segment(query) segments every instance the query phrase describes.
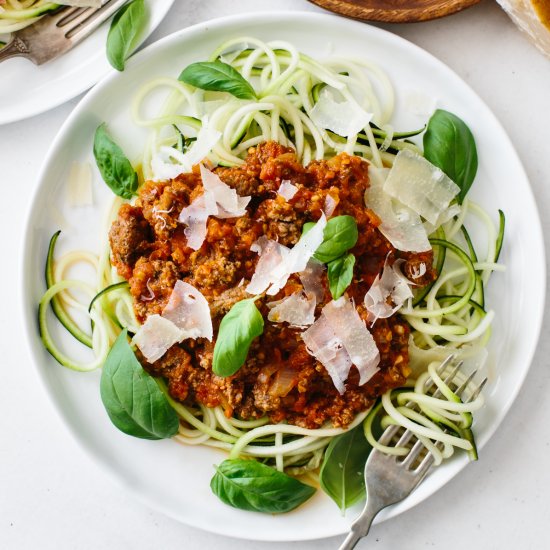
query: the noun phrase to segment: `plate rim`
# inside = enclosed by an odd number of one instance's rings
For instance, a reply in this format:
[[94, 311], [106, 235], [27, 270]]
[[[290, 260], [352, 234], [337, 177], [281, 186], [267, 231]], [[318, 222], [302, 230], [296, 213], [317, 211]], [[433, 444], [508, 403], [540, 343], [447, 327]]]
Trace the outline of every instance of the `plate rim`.
[[[341, 529], [326, 531], [316, 536], [287, 536], [279, 534], [277, 538], [252, 535], [245, 533], [236, 534], [207, 522], [202, 525], [186, 521], [172, 512], [168, 507], [153, 501], [139, 491], [127, 485], [124, 481], [93, 446], [87, 442], [66, 417], [59, 402], [53, 397], [45, 372], [35, 347], [35, 340], [37, 329], [36, 318], [25, 298], [29, 271], [32, 218], [33, 213], [39, 206], [38, 197], [51, 163], [55, 161], [54, 154], [67, 129], [94, 98], [101, 94], [102, 88], [119, 75], [115, 70], [103, 77], [79, 102], [61, 126], [47, 151], [37, 176], [37, 181], [26, 211], [22, 245], [23, 253], [20, 262], [23, 276], [20, 281], [21, 299], [26, 342], [35, 369], [53, 407], [63, 424], [80, 447], [115, 483], [145, 505], [187, 525], [217, 534], [234, 538], [271, 542], [281, 542], [314, 540], [345, 534]], [[402, 37], [384, 29], [359, 21], [341, 18], [337, 15], [296, 10], [267, 11], [239, 14], [202, 21], [161, 38], [135, 54], [130, 62], [137, 64], [151, 52], [196, 31], [228, 26], [241, 22], [267, 21], [271, 19], [285, 17], [324, 20], [338, 20], [343, 24], [359, 28], [369, 27], [369, 32], [383, 36], [387, 36], [435, 62], [451, 76], [461, 82], [477, 99], [500, 130], [501, 136], [513, 152], [518, 167], [527, 184], [528, 199], [537, 218], [531, 221], [532, 230], [536, 235], [541, 281], [546, 281], [546, 254], [541, 219], [531, 184], [520, 157], [507, 132], [484, 100], [448, 65], [426, 50]], [[503, 408], [502, 417], [489, 426], [479, 447], [483, 447], [492, 437], [508, 414], [522, 387], [532, 364], [540, 339], [546, 299], [546, 285], [542, 284], [542, 291], [536, 313], [531, 320], [535, 322], [529, 351], [524, 362], [525, 367]], [[377, 518], [376, 523], [390, 519], [411, 508], [435, 493], [455, 477], [468, 463], [465, 456], [456, 460], [458, 465], [455, 473], [429, 493], [420, 497], [415, 492], [401, 503], [397, 512]]]
[[[98, 65], [97, 70], [91, 78], [85, 78], [81, 80], [80, 84], [70, 89], [69, 93], [63, 93], [63, 89], [53, 90], [59, 94], [46, 106], [41, 106], [37, 103], [35, 107], [24, 113], [19, 113], [15, 110], [9, 110], [3, 118], [0, 110], [0, 126], [16, 123], [50, 111], [68, 102], [78, 96], [88, 91], [114, 71], [117, 71], [109, 65], [104, 72]], [[151, 20], [151, 25], [139, 40], [135, 49], [139, 49], [142, 45], [155, 31], [162, 22], [174, 4], [175, 0], [165, 0], [166, 3], [159, 12], [159, 16], [158, 20]], [[86, 73], [86, 67], [89, 71], [89, 65], [84, 65], [79, 68]], [[37, 67], [29, 61], [31, 64], [31, 70]], [[148, 46], [142, 50], [138, 50], [134, 55], [148, 48]], [[151, 0], [153, 5], [157, 5], [155, 0]], [[75, 50], [81, 45], [77, 44]], [[10, 117], [10, 112], [15, 113]]]

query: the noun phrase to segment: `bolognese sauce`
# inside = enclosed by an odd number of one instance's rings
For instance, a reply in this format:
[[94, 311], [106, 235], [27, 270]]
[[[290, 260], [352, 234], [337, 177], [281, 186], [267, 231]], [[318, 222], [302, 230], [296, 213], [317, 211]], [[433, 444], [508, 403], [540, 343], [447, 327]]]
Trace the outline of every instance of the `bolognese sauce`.
[[[328, 160], [314, 161], [305, 167], [300, 164], [293, 150], [274, 142], [266, 142], [250, 150], [243, 165], [231, 168], [219, 167], [214, 170], [224, 183], [235, 189], [240, 196], [252, 196], [245, 215], [235, 218], [208, 217], [206, 238], [198, 251], [188, 247], [183, 225], [178, 222], [179, 212], [204, 192], [198, 167], [169, 181], [159, 182], [148, 181], [141, 188], [135, 205], [123, 204], [110, 231], [112, 261], [120, 275], [129, 281], [137, 319], [142, 322], [150, 315], [162, 312], [177, 281], [182, 280], [196, 287], [208, 301], [215, 334], [223, 317], [235, 303], [250, 296], [244, 291], [258, 263], [258, 255], [249, 248], [261, 235], [292, 248], [298, 241], [305, 223], [319, 220], [328, 198], [333, 206], [332, 215], [351, 215], [356, 221], [360, 238], [351, 250], [356, 258], [353, 280], [347, 290], [348, 297], [354, 300], [359, 316], [367, 322], [363, 298], [386, 262], [391, 264], [398, 258], [404, 258], [403, 273], [418, 273], [417, 266], [422, 262], [428, 269], [413, 282], [421, 287], [433, 280], [432, 253], [405, 253], [397, 251], [377, 228], [381, 221], [365, 206], [364, 195], [368, 185], [368, 163], [358, 157], [342, 153]], [[261, 298], [256, 302], [266, 322], [263, 334], [252, 343], [246, 362], [233, 376], [222, 378], [212, 372], [214, 343], [201, 338], [176, 344], [160, 359], [151, 364], [138, 352], [138, 357], [149, 374], [163, 377], [173, 398], [188, 405], [222, 406], [227, 416], [250, 419], [268, 416], [271, 422], [286, 422], [308, 428], [318, 428], [328, 421], [337, 427], [349, 425], [357, 413], [370, 407], [376, 398], [389, 389], [402, 385], [409, 374], [408, 355], [409, 325], [398, 314], [368, 325], [380, 352], [379, 370], [365, 385], [359, 385], [359, 373], [352, 367], [343, 395], [338, 392], [325, 368], [307, 350], [300, 336], [301, 330], [284, 323], [267, 322], [269, 301], [281, 299], [303, 289], [298, 275], [294, 273], [276, 296]], [[276, 193], [284, 181], [290, 181], [298, 190], [290, 200]], [[323, 299], [316, 303], [317, 314], [332, 299], [325, 276], [322, 291]]]

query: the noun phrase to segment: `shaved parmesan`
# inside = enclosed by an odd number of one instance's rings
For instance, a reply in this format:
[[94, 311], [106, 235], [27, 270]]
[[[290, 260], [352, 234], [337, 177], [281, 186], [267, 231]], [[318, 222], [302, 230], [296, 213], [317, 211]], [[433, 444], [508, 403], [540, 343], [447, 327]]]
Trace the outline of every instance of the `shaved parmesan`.
[[86, 162], [82, 163], [76, 161], [72, 163], [68, 181], [68, 201], [70, 205], [75, 207], [84, 206], [89, 206], [93, 205], [92, 183], [92, 169], [90, 163]]
[[336, 89], [327, 86], [322, 89], [319, 95], [319, 99], [310, 112], [310, 117], [317, 126], [324, 129], [330, 130], [343, 137], [347, 137], [352, 136], [362, 131], [369, 123], [373, 115], [367, 112], [363, 109], [351, 98], [338, 102], [335, 97]]
[[378, 370], [377, 366], [380, 360], [380, 354], [373, 338], [351, 301], [343, 296], [339, 300], [330, 302], [323, 308], [320, 318], [301, 335], [309, 353], [313, 356], [325, 367], [338, 391], [343, 394], [345, 390], [344, 384], [348, 377], [351, 366], [355, 364], [360, 374], [360, 385], [366, 383]]
[[204, 188], [212, 194], [219, 209], [216, 216], [226, 218], [243, 216], [246, 212], [246, 207], [251, 200], [250, 196], [241, 197], [237, 194], [236, 190], [230, 187], [221, 180], [219, 176], [209, 170], [201, 163], [200, 168], [201, 177]]
[[201, 164], [200, 168], [202, 181], [204, 188], [204, 193], [181, 211], [178, 220], [187, 226], [184, 232], [188, 240], [188, 246], [197, 251], [202, 245], [207, 233], [207, 221], [209, 216], [215, 216], [219, 218], [230, 218], [243, 216], [246, 212], [246, 207], [252, 197], [240, 197], [236, 191], [223, 182], [219, 177]]
[[324, 230], [327, 224], [326, 216], [323, 212], [320, 218], [314, 226], [304, 235], [303, 234], [297, 244], [292, 248], [285, 261], [285, 267], [288, 274], [301, 272], [305, 270], [310, 259], [322, 243], [324, 238]]
[[431, 224], [430, 222], [424, 222], [424, 227], [428, 235], [432, 234], [435, 230], [443, 224], [451, 220], [455, 216], [459, 215], [461, 213], [461, 209], [460, 205], [456, 204], [452, 204], [439, 216], [435, 224]]
[[157, 314], [148, 317], [144, 323], [133, 337], [132, 343], [138, 347], [149, 363], [153, 363], [162, 357], [170, 347], [184, 338], [182, 330], [169, 320], [164, 318]]
[[221, 136], [221, 132], [209, 127], [206, 117], [202, 126], [197, 135], [197, 139], [185, 154], [173, 147], [161, 146], [151, 160], [151, 166], [153, 174], [152, 181], [161, 181], [173, 179], [182, 173], [190, 172], [193, 166], [199, 163], [208, 155], [219, 140]]
[[162, 313], [162, 317], [169, 320], [183, 332], [185, 339], [190, 338], [194, 339], [202, 337], [212, 341], [213, 333], [212, 323], [209, 306], [208, 302], [201, 292], [187, 282], [177, 281], [167, 304]]
[[384, 191], [411, 209], [429, 222], [435, 225], [442, 214], [447, 210], [452, 199], [459, 193], [460, 189], [443, 171], [432, 164], [420, 155], [404, 148], [398, 154], [384, 184]]
[[325, 316], [322, 314], [309, 329], [303, 332], [301, 336], [306, 346], [308, 353], [314, 357], [324, 366], [331, 378], [334, 385], [340, 394], [345, 393], [345, 381], [347, 380], [352, 363], [349, 355], [345, 349], [342, 342], [336, 335], [333, 328]]
[[268, 315], [268, 320], [279, 323], [286, 322], [292, 327], [302, 328], [313, 324], [315, 320], [315, 315], [316, 300], [315, 295], [307, 295], [303, 292], [297, 292], [277, 302], [268, 303], [267, 305], [272, 308]]
[[[284, 276], [285, 272], [281, 274], [280, 268], [284, 263], [290, 251], [287, 247], [267, 238], [264, 235], [252, 244], [251, 249], [253, 252], [257, 252], [260, 256], [254, 273], [249, 284], [246, 288], [246, 291], [251, 294], [261, 294], [269, 287], [275, 284], [277, 287], [280, 283], [278, 277]], [[286, 284], [286, 278], [282, 285]]]
[[365, 204], [381, 219], [381, 224], [378, 228], [396, 249], [404, 251], [421, 252], [432, 250], [426, 231], [418, 214], [394, 199], [384, 191], [384, 184], [390, 169], [369, 166], [370, 186], [365, 193]]
[[298, 190], [298, 188], [289, 181], [291, 180], [282, 180], [282, 181], [278, 189], [276, 193], [284, 198], [288, 201], [292, 199]]
[[186, 225], [184, 233], [187, 238], [187, 245], [194, 250], [198, 250], [202, 245], [207, 233], [207, 221], [209, 216], [218, 214], [218, 210], [214, 196], [210, 191], [205, 190], [204, 194], [195, 199], [190, 205], [182, 209], [179, 216], [178, 221]]
[[[404, 262], [404, 260], [398, 260], [391, 266], [385, 264], [381, 277], [378, 275], [371, 286], [364, 299], [364, 303], [369, 315], [369, 321], [373, 323], [379, 318], [387, 318], [391, 316], [402, 307], [406, 300], [410, 299], [413, 295], [410, 288], [411, 284], [401, 271], [400, 267]], [[422, 264], [425, 272], [426, 268], [425, 264]]]
[[183, 153], [173, 147], [161, 146], [151, 160], [152, 178], [153, 181], [162, 181], [174, 179], [180, 174], [191, 170], [191, 168], [187, 162]]
[[285, 286], [289, 276], [293, 273], [298, 273], [304, 271], [310, 259], [323, 241], [323, 234], [327, 221], [323, 213], [318, 222], [304, 235], [300, 239], [294, 247], [290, 249], [276, 242], [263, 237], [257, 240], [251, 247], [252, 251], [259, 252], [260, 256], [255, 272], [246, 290], [249, 294], [259, 294], [267, 290], [267, 295], [275, 295]]
[[342, 342], [344, 347], [348, 353], [352, 362], [357, 368], [360, 374], [360, 385], [366, 383], [378, 370], [377, 366], [380, 360], [380, 355], [375, 341], [354, 306], [352, 301], [343, 296], [337, 300], [330, 302], [321, 310], [333, 328], [336, 335]]
[[187, 339], [206, 338], [212, 342], [213, 332], [209, 306], [205, 297], [194, 286], [182, 281], [177, 281], [168, 302], [161, 315], [155, 314], [149, 316], [135, 335], [132, 341], [141, 351], [151, 364], [159, 359], [175, 344]]
[[417, 279], [421, 277], [425, 274], [427, 269], [426, 264], [422, 262], [423, 263], [420, 263], [418, 267], [414, 266], [412, 269], [412, 279]]

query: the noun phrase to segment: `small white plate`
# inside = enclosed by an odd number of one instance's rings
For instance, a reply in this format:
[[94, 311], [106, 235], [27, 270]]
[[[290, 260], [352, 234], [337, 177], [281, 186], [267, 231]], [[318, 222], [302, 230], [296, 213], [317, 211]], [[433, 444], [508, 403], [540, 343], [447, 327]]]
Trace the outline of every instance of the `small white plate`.
[[[112, 133], [129, 156], [136, 158], [144, 143], [145, 133], [133, 125], [129, 112], [132, 95], [141, 84], [160, 75], [176, 75], [191, 62], [206, 59], [215, 46], [233, 36], [256, 36], [266, 40], [287, 40], [315, 58], [328, 54], [327, 40], [335, 54], [366, 56], [387, 71], [397, 92], [394, 128], [409, 129], [423, 124], [426, 118], [411, 114], [409, 102], [413, 95], [423, 94], [435, 99], [438, 106], [452, 111], [465, 120], [476, 138], [480, 162], [478, 174], [470, 195], [496, 217], [498, 207], [508, 215], [503, 261], [507, 272], [495, 274], [488, 289], [487, 304], [497, 312], [489, 352], [495, 370], [486, 391], [487, 405], [476, 416], [475, 432], [482, 449], [508, 412], [526, 375], [538, 341], [545, 296], [545, 256], [538, 213], [526, 175], [506, 133], [485, 104], [456, 74], [428, 53], [397, 36], [368, 25], [328, 15], [294, 12], [239, 16], [200, 24], [165, 38], [132, 58], [126, 71], [109, 75], [88, 94], [62, 127], [47, 156], [29, 214], [24, 249], [23, 305], [30, 347], [45, 386], [77, 440], [118, 481], [146, 503], [187, 524], [230, 536], [271, 541], [306, 540], [345, 533], [358, 509], [350, 510], [343, 518], [335, 504], [321, 491], [302, 507], [286, 515], [263, 515], [240, 511], [222, 504], [211, 492], [208, 484], [214, 472], [213, 465], [223, 460], [224, 454], [207, 448], [179, 446], [171, 441], [150, 442], [127, 437], [112, 426], [99, 400], [99, 371], [83, 375], [58, 366], [42, 346], [36, 326], [37, 305], [44, 288], [43, 271], [49, 237], [59, 226], [59, 210], [65, 214], [67, 227], [60, 237], [60, 253], [77, 247], [100, 252], [101, 235], [106, 231], [101, 224], [104, 208], [112, 196], [95, 170], [94, 207], [68, 209], [64, 185], [73, 160], [93, 162], [92, 149], [94, 131], [101, 122], [107, 121]], [[379, 515], [379, 521], [395, 516], [435, 492], [468, 464], [465, 454], [459, 454], [434, 471], [408, 499]]]
[[[71, 50], [58, 58], [39, 66], [24, 58], [13, 58], [0, 63], [0, 80], [3, 84], [0, 88], [0, 125], [18, 121], [38, 114], [58, 106], [88, 89], [106, 75], [112, 68], [106, 59], [105, 46], [110, 22], [106, 22], [100, 28]], [[162, 20], [175, 0], [147, 0], [146, 4], [149, 11], [149, 20], [140, 40], [140, 44], [151, 34]]]

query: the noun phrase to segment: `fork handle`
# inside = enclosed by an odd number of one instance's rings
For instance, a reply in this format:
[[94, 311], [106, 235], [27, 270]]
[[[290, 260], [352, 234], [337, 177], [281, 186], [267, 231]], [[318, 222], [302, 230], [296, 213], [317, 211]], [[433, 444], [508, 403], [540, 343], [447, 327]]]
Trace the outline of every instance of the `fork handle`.
[[352, 550], [357, 544], [359, 540], [367, 535], [375, 517], [385, 506], [379, 503], [374, 503], [375, 499], [373, 498], [367, 500], [367, 502], [363, 511], [352, 525], [350, 531], [340, 547], [339, 550]]
[[20, 57], [18, 56], [28, 57], [29, 53], [29, 50], [26, 43], [22, 40], [16, 36], [15, 36], [10, 43], [0, 50], [0, 62], [13, 57]]

